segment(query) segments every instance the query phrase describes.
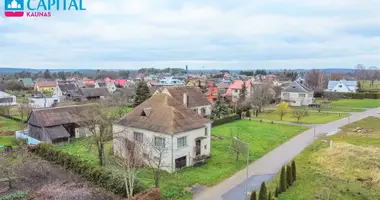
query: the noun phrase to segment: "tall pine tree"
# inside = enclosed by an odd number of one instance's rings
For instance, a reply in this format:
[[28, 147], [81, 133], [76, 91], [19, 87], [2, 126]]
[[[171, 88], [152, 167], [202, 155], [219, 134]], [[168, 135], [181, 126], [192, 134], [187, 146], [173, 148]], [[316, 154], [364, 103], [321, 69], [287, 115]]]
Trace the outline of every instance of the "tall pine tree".
[[268, 200], [272, 200], [273, 196], [272, 198], [272, 193], [270, 191], [268, 194]]
[[293, 179], [292, 176], [292, 170], [290, 165], [287, 165], [286, 170], [286, 175], [287, 185], [289, 188], [292, 184]]
[[239, 103], [241, 103], [245, 101], [247, 93], [247, 86], [245, 82], [243, 81], [242, 87], [240, 92], [239, 95]]
[[294, 160], [293, 160], [291, 165], [292, 167], [291, 166], [292, 170], [292, 172], [293, 184], [296, 180], [296, 164]]
[[277, 185], [274, 193], [274, 196], [277, 197], [279, 196], [279, 187]]
[[139, 82], [137, 86], [136, 93], [134, 100], [133, 107], [136, 107], [149, 98], [151, 97], [150, 92], [148, 87], [146, 83], [147, 82], [142, 81], [140, 82]]
[[256, 191], [254, 191], [251, 193], [250, 200], [257, 200], [257, 196]]
[[259, 200], [266, 200], [268, 199], [268, 195], [267, 188], [265, 182], [262, 182], [259, 193]]
[[286, 174], [284, 165], [281, 170], [280, 179], [280, 183], [279, 194], [280, 194], [286, 191], [287, 187]]
[[218, 119], [222, 117], [223, 116], [227, 115], [228, 111], [228, 109], [227, 105], [224, 101], [223, 97], [222, 97], [219, 92], [217, 98], [215, 101], [212, 107], [212, 118], [214, 119]]

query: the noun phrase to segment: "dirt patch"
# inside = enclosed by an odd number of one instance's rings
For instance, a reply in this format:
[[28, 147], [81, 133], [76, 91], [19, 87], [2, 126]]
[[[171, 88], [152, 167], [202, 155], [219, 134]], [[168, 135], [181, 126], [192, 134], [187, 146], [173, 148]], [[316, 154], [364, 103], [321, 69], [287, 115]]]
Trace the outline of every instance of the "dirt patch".
[[349, 180], [357, 180], [368, 186], [375, 185], [380, 186], [380, 148], [372, 147], [366, 147], [358, 146], [346, 143], [337, 142], [331, 147], [326, 148], [319, 151], [317, 156], [315, 160], [316, 164], [324, 171], [327, 171], [330, 175]]
[[[15, 131], [0, 131], [0, 136], [11, 136], [15, 135]], [[0, 125], [1, 127], [1, 123]]]
[[[8, 190], [8, 182], [0, 182], [0, 198], [7, 195], [14, 193], [17, 191], [29, 191], [29, 199], [34, 200], [40, 199], [43, 200], [58, 199], [63, 200], [68, 199], [72, 200], [79, 199], [89, 200], [96, 199], [120, 199], [120, 198], [110, 193], [87, 182], [78, 176], [68, 171], [64, 170], [61, 166], [55, 165], [43, 160], [37, 156], [28, 152], [28, 153], [23, 154], [23, 160], [22, 164], [15, 166], [12, 170], [13, 176], [16, 179], [12, 181], [13, 188]], [[7, 163], [0, 163], [0, 170], [2, 166], [7, 165]], [[0, 156], [5, 156], [5, 153], [0, 153]], [[3, 178], [0, 173], [0, 179]]]

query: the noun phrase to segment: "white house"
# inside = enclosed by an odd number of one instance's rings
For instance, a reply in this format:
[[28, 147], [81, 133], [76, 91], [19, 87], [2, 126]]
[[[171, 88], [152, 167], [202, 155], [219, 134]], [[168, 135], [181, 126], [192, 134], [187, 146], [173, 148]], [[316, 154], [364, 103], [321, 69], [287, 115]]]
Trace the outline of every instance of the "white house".
[[206, 96], [206, 95], [201, 92], [200, 88], [196, 87], [188, 86], [180, 86], [176, 87], [168, 87], [164, 88], [161, 92], [169, 95], [175, 99], [180, 102], [187, 102], [183, 104], [193, 110], [200, 115], [205, 117], [210, 116], [211, 116], [211, 109], [212, 105], [211, 104], [208, 100]]
[[9, 106], [18, 104], [16, 102], [16, 96], [14, 95], [9, 94], [2, 91], [0, 91], [0, 106]]
[[331, 92], [339, 92], [348, 93], [348, 92], [352, 93], [356, 93], [357, 87], [357, 81], [347, 81], [343, 79], [339, 81], [335, 81], [331, 80], [328, 82], [328, 89], [327, 89], [324, 91]]
[[67, 95], [68, 93], [68, 91], [73, 90], [73, 91], [78, 89], [77, 85], [72, 81], [58, 81], [53, 93], [53, 96], [59, 97], [63, 97]]
[[46, 108], [53, 107], [51, 106], [55, 103], [59, 103], [60, 102], [60, 98], [58, 97], [46, 97], [40, 96], [42, 97], [32, 97], [28, 98], [29, 104], [32, 108]]
[[[126, 159], [131, 151], [131, 146], [139, 145], [141, 147], [145, 147], [139, 153], [145, 162], [152, 159], [163, 162], [160, 168], [169, 172], [173, 172], [177, 169], [193, 165], [202, 161], [206, 158], [210, 156], [211, 142], [211, 121], [195, 113], [195, 112], [167, 94], [161, 93], [153, 96], [138, 106], [131, 112], [124, 116], [118, 123], [113, 125], [113, 134], [114, 132], [113, 146], [115, 155], [119, 156]], [[155, 149], [158, 148], [162, 149], [164, 153], [161, 160]]]
[[117, 89], [117, 88], [113, 82], [112, 82], [96, 81], [95, 84], [95, 88], [106, 88], [111, 94], [115, 92]]
[[313, 103], [314, 101], [314, 91], [309, 88], [302, 83], [297, 81], [294, 81], [287, 87], [281, 92], [281, 100], [289, 103], [290, 106], [308, 106], [308, 105]]

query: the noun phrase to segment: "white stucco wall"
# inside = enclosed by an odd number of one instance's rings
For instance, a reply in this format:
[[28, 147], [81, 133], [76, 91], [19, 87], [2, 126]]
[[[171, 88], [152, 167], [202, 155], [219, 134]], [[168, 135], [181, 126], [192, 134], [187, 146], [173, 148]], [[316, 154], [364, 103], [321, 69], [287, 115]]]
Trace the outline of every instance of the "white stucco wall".
[[[54, 102], [54, 100], [57, 100], [57, 102], [60, 102], [60, 98], [56, 97], [51, 97], [47, 98], [28, 98], [29, 102], [29, 105], [33, 108], [46, 108], [51, 107]], [[46, 105], [45, 103], [46, 100]]]
[[[288, 102], [290, 106], [307, 106], [312, 103], [313, 103], [313, 92], [307, 93], [298, 93], [286, 92], [282, 92], [281, 95], [281, 99]], [[299, 97], [300, 94], [305, 94], [305, 97]], [[286, 93], [290, 95], [289, 96], [285, 96]]]
[[[115, 155], [125, 157], [125, 144], [124, 139], [127, 138], [132, 141], [134, 141], [134, 137], [133, 132], [138, 132], [143, 134], [143, 145], [146, 149], [150, 146], [146, 143], [151, 143], [154, 141], [154, 137], [159, 137], [164, 138], [167, 146], [167, 150], [162, 161], [163, 165], [162, 169], [171, 172], [175, 172], [175, 159], [185, 156], [187, 161], [185, 166], [189, 166], [193, 165], [193, 159], [195, 156], [195, 139], [199, 137], [207, 137], [201, 140], [201, 155], [210, 155], [211, 143], [211, 123], [205, 125], [205, 127], [181, 133], [173, 134], [175, 135], [159, 133], [147, 130], [140, 129], [127, 127], [120, 125], [114, 124], [113, 127], [114, 137], [113, 142]], [[187, 138], [187, 146], [177, 148], [177, 139], [186, 136]], [[142, 150], [146, 153], [150, 150], [147, 149]], [[205, 130], [207, 127], [207, 136], [205, 136]]]

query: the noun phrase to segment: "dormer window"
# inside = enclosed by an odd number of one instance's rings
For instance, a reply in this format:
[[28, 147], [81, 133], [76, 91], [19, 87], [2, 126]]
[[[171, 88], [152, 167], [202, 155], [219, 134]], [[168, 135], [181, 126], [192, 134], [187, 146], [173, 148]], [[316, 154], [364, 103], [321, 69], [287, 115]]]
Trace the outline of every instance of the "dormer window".
[[141, 116], [145, 117], [149, 117], [151, 112], [151, 108], [144, 108], [141, 114]]

